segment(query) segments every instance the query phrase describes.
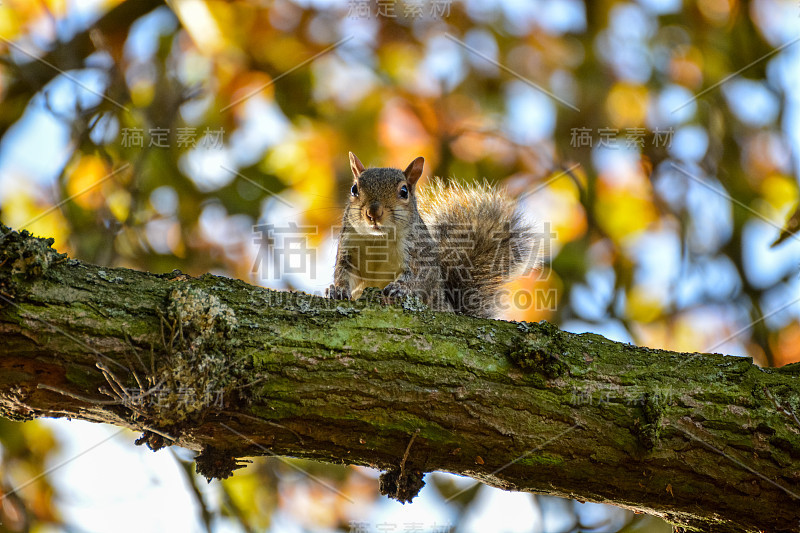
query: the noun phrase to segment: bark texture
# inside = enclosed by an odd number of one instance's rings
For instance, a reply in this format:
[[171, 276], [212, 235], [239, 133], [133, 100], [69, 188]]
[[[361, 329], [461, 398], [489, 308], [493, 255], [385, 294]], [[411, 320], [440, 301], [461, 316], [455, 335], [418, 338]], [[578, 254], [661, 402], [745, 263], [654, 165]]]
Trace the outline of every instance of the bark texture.
[[208, 476], [227, 477], [239, 464], [237, 457], [273, 454], [371, 466], [386, 471], [381, 480], [383, 492], [406, 502], [417, 493], [424, 473], [436, 470], [458, 473], [506, 490], [528, 491], [611, 504], [657, 515], [686, 528], [707, 531], [799, 531], [800, 520], [800, 365], [762, 370], [745, 357], [667, 352], [617, 343], [593, 334], [568, 334], [551, 325], [494, 321], [427, 311], [410, 300], [387, 306], [373, 293], [358, 301], [332, 301], [304, 294], [270, 291], [236, 280], [209, 275], [193, 278], [176, 271], [162, 275], [86, 264], [58, 255], [46, 241], [0, 228], [0, 414], [20, 421], [42, 416], [79, 418], [142, 430], [140, 441], [154, 448], [174, 444], [199, 451], [198, 470]]

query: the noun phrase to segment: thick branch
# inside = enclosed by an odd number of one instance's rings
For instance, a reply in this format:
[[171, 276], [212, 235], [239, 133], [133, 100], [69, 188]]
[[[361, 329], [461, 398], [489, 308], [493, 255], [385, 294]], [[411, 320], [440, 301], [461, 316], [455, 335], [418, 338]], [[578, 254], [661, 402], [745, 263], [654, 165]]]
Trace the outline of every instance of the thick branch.
[[272, 291], [209, 274], [194, 279], [178, 272], [162, 275], [93, 266], [58, 256], [45, 243], [13, 232], [0, 243], [0, 411], [7, 417], [67, 416], [144, 430], [143, 440], [155, 448], [170, 442], [202, 452], [197, 465], [207, 474], [227, 475], [242, 456], [276, 454], [371, 466], [387, 471], [382, 489], [403, 500], [414, 496], [423, 472], [438, 470], [466, 475], [495, 486], [613, 504], [661, 516], [673, 522], [708, 531], [796, 531], [800, 522], [800, 369], [797, 364], [779, 369], [759, 369], [749, 359], [707, 354], [682, 354], [615, 343], [593, 334], [567, 334], [548, 324], [521, 324], [415, 310], [413, 302], [388, 307], [378, 302], [335, 302], [307, 295]]

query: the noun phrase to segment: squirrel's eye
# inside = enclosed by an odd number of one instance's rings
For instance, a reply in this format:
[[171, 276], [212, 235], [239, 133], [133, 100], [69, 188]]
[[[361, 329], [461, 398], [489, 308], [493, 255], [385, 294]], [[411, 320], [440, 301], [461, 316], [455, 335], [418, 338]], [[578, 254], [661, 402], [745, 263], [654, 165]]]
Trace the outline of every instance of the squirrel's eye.
[[353, 184], [351, 188], [350, 192], [353, 197], [358, 197], [358, 189], [357, 184]]
[[406, 185], [403, 185], [399, 190], [399, 197], [403, 199], [408, 199], [409, 194], [408, 189]]

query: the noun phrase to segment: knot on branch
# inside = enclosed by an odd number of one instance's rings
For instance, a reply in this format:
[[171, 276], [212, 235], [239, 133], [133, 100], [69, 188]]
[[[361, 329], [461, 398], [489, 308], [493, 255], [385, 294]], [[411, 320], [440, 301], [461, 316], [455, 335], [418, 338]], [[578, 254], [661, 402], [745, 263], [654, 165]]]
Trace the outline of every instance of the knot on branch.
[[134, 441], [135, 445], [140, 446], [144, 444], [152, 451], [157, 451], [168, 445], [165, 438], [161, 435], [150, 430], [145, 430], [139, 438]]
[[[157, 350], [151, 345], [150, 369], [138, 358], [145, 371], [145, 380], [141, 379], [130, 359], [128, 369], [138, 385], [133, 388], [101, 360], [96, 363], [110, 388], [101, 387], [100, 391], [113, 399], [109, 402], [101, 402], [52, 387], [43, 387], [94, 404], [106, 403], [120, 405], [131, 413], [131, 420], [145, 431], [135, 444], [146, 444], [154, 452], [177, 441], [187, 424], [200, 422], [211, 408], [223, 408], [227, 402], [224, 395], [234, 392], [240, 401], [244, 397], [238, 386], [248, 364], [242, 357], [235, 357], [238, 341], [233, 337], [238, 323], [234, 312], [215, 297], [196, 287], [181, 287], [170, 292], [165, 314], [161, 307], [155, 308], [161, 320], [161, 349]], [[158, 367], [154, 365], [156, 351], [162, 351], [166, 354]], [[137, 349], [125, 334], [126, 342], [135, 353]]]
[[162, 340], [166, 353], [165, 364], [149, 379], [155, 384], [159, 397], [148, 413], [159, 427], [172, 426], [193, 418], [198, 418], [212, 406], [224, 407], [224, 396], [232, 392], [246, 368], [247, 361], [236, 355], [237, 342], [234, 338], [237, 322], [235, 313], [215, 296], [209, 294], [200, 288], [188, 286], [175, 289], [170, 293], [166, 308], [166, 314], [160, 313], [162, 324]]
[[66, 255], [58, 253], [52, 248], [53, 238], [45, 239], [34, 237], [26, 230], [19, 232], [13, 231], [8, 227], [0, 224], [0, 290], [8, 296], [13, 297], [16, 291], [11, 285], [15, 279], [29, 281], [43, 276], [51, 266], [66, 259]]
[[542, 320], [539, 324], [519, 323], [518, 328], [528, 333], [528, 335], [521, 344], [512, 348], [509, 353], [509, 359], [516, 365], [524, 370], [534, 370], [552, 379], [564, 375], [568, 370], [568, 366], [562, 359], [565, 349], [562, 332], [555, 326]]
[[29, 395], [29, 391], [21, 385], [13, 386], [6, 390], [0, 392], [0, 408], [2, 408], [2, 416], [10, 420], [21, 422], [29, 421], [35, 419], [35, 411], [27, 405]]
[[423, 478], [424, 474], [421, 470], [415, 469], [407, 469], [406, 466], [413, 443], [420, 432], [419, 427], [412, 436], [408, 444], [399, 467], [394, 467], [390, 468], [379, 477], [381, 495], [385, 495], [402, 503], [410, 503], [419, 492], [425, 484]]
[[220, 302], [216, 296], [208, 294], [200, 288], [188, 286], [174, 289], [169, 296], [169, 302], [167, 307], [168, 317], [178, 322], [180, 330], [181, 340], [188, 343], [187, 348], [194, 352], [224, 351], [237, 327], [237, 320], [234, 312], [228, 307]]
[[398, 501], [402, 503], [410, 503], [419, 493], [425, 484], [423, 478], [425, 473], [417, 469], [406, 469], [397, 467], [393, 467], [382, 473], [379, 479], [380, 487], [380, 493]]
[[654, 449], [660, 439], [661, 427], [661, 420], [665, 409], [666, 401], [660, 394], [652, 394], [648, 392], [644, 394], [642, 408], [644, 421], [637, 419], [634, 426], [634, 434], [637, 436], [640, 443], [646, 450], [650, 450]]
[[228, 453], [212, 446], [205, 446], [202, 451], [195, 459], [197, 473], [205, 477], [209, 483], [214, 479], [224, 479], [230, 477], [236, 469], [242, 468], [253, 461], [240, 460]]

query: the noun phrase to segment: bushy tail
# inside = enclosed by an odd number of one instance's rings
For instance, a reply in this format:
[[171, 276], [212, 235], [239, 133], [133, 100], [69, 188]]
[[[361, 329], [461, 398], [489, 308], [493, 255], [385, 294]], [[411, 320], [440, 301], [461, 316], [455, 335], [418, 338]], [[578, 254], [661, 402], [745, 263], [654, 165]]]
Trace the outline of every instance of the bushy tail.
[[503, 284], [537, 267], [542, 238], [518, 210], [517, 202], [509, 198], [504, 191], [486, 183], [467, 186], [446, 183], [438, 179], [418, 192], [420, 214], [440, 247], [442, 269], [447, 297], [456, 312], [482, 317], [496, 318], [500, 311], [500, 306], [507, 298], [500, 289]]

